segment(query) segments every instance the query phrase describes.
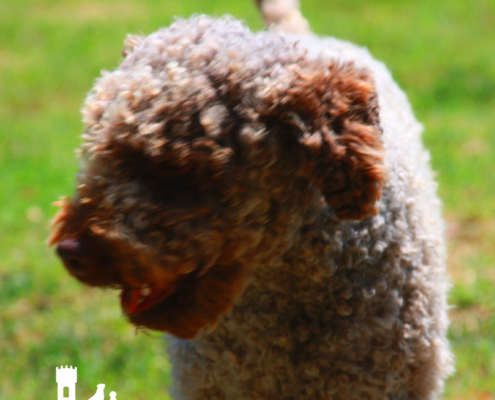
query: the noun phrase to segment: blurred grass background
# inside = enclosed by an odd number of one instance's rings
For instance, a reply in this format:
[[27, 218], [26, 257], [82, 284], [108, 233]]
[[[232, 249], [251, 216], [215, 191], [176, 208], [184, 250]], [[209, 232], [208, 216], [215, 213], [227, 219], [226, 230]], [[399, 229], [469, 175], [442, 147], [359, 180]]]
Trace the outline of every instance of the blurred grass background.
[[[87, 289], [70, 279], [45, 244], [49, 221], [55, 211], [51, 204], [58, 197], [72, 193], [77, 164], [73, 151], [80, 142], [81, 125], [79, 111], [83, 98], [101, 69], [112, 69], [120, 63], [122, 42], [127, 32], [149, 33], [172, 22], [174, 15], [187, 16], [193, 13], [230, 14], [243, 19], [254, 29], [262, 27], [252, 1], [202, 0], [2, 0], [0, 4], [0, 369], [0, 399], [56, 398], [55, 365], [77, 365], [79, 369], [78, 398], [89, 398], [95, 393], [97, 383], [106, 382], [107, 393], [115, 389], [122, 399], [163, 399], [169, 369], [160, 335], [137, 333], [121, 317], [115, 293]], [[453, 282], [450, 338], [457, 357], [457, 373], [447, 382], [446, 399], [495, 400], [495, 40], [495, 2], [491, 0], [350, 0], [303, 0], [303, 10], [316, 33], [339, 37], [368, 47], [375, 57], [384, 61], [408, 94], [419, 119], [425, 124], [425, 142], [432, 152], [432, 164], [438, 175], [440, 195], [444, 201], [450, 252], [449, 267]]]

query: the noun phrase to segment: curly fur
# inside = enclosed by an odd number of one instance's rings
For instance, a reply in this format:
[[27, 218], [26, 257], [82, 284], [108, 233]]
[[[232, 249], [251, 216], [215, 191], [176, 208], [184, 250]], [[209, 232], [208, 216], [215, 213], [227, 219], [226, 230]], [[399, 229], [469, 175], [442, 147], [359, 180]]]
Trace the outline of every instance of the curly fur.
[[[387, 70], [364, 50], [339, 40], [263, 33], [254, 34], [232, 18], [213, 19], [203, 16], [177, 22], [145, 38], [128, 37], [123, 64], [114, 72], [104, 73], [88, 96], [83, 111], [86, 128], [77, 190], [72, 199], [65, 199], [55, 221], [52, 239], [69, 272], [82, 282], [94, 286], [123, 288], [122, 301], [127, 318], [135, 325], [172, 333], [169, 351], [174, 367], [174, 396], [178, 399], [434, 399], [441, 392], [445, 376], [451, 371], [451, 357], [445, 336], [447, 327], [443, 229], [435, 185], [420, 138], [421, 126], [417, 123], [403, 93], [392, 80]], [[151, 306], [135, 313], [133, 294], [150, 284], [159, 297]]]

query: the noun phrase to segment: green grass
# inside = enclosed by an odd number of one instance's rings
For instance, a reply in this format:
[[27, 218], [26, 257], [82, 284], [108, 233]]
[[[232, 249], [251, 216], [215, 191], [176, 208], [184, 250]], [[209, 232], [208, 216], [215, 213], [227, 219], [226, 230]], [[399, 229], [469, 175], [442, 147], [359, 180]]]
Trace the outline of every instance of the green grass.
[[[80, 0], [17, 0], [0, 2], [0, 299], [0, 388], [1, 398], [18, 399], [56, 398], [54, 366], [76, 364], [79, 369], [78, 398], [90, 398], [97, 383], [106, 382], [108, 392], [114, 388], [123, 399], [161, 399], [168, 380], [168, 367], [162, 340], [156, 335], [137, 334], [121, 317], [114, 293], [86, 289], [68, 277], [45, 244], [49, 221], [55, 211], [50, 203], [72, 192], [77, 163], [73, 151], [79, 145], [82, 128], [78, 111], [85, 94], [101, 69], [112, 69], [119, 63], [122, 40], [127, 32], [150, 32], [171, 22], [175, 16], [202, 12], [219, 15], [227, 12], [244, 19], [254, 30], [261, 27], [256, 10], [249, 0], [236, 1]], [[425, 142], [432, 152], [432, 163], [438, 174], [440, 194], [445, 204], [450, 244], [449, 268], [453, 279], [451, 341], [457, 357], [457, 374], [447, 382], [446, 399], [495, 399], [495, 114], [495, 3], [491, 0], [387, 0], [371, 2], [367, 0], [302, 0], [304, 11], [316, 32], [335, 36], [367, 46], [375, 56], [386, 63], [409, 96], [418, 117], [425, 125]]]

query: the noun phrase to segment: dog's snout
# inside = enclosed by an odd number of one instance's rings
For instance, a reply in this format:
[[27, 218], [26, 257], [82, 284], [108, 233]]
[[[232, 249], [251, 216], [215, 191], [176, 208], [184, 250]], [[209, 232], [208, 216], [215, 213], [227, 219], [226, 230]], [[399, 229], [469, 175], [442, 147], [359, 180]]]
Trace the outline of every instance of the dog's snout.
[[76, 239], [65, 239], [60, 242], [57, 246], [57, 253], [63, 261], [67, 268], [75, 274], [80, 275], [84, 274], [85, 267], [87, 264], [87, 259], [82, 242]]

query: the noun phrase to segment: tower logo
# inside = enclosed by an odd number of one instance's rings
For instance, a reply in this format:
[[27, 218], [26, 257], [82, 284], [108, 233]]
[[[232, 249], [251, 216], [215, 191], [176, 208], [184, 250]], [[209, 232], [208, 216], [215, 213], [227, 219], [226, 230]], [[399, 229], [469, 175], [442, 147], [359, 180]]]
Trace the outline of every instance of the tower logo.
[[[76, 400], [77, 367], [67, 366], [62, 366], [60, 367], [56, 367], [56, 382], [58, 386], [58, 395], [57, 400]], [[89, 400], [104, 400], [105, 398], [104, 392], [105, 384], [98, 384], [96, 392]], [[116, 400], [117, 393], [113, 390], [110, 394], [110, 400]]]
[[73, 366], [56, 368], [56, 381], [58, 385], [58, 400], [76, 400], [76, 394], [77, 372], [77, 367], [71, 367]]

